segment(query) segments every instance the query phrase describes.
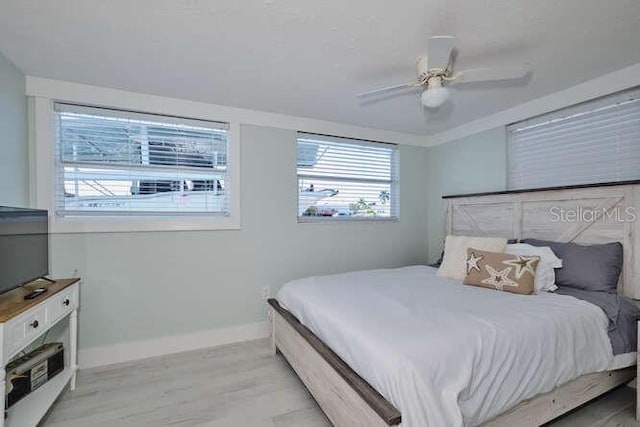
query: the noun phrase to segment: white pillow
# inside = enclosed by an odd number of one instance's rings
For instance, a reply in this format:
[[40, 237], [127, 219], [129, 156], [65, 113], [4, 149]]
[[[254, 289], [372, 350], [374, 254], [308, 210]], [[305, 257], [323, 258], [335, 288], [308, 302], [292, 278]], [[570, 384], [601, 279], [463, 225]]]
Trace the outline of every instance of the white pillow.
[[527, 256], [538, 256], [541, 258], [535, 270], [534, 286], [536, 293], [543, 291], [554, 291], [558, 288], [555, 283], [555, 273], [554, 268], [562, 268], [562, 260], [556, 256], [550, 247], [541, 247], [523, 243], [518, 243], [514, 244], [507, 244], [504, 252], [509, 254]]
[[437, 276], [449, 278], [454, 280], [463, 281], [466, 274], [466, 264], [467, 248], [471, 247], [480, 250], [494, 252], [503, 252], [507, 242], [506, 238], [458, 236], [448, 235], [445, 240], [445, 247], [443, 261], [437, 272]]

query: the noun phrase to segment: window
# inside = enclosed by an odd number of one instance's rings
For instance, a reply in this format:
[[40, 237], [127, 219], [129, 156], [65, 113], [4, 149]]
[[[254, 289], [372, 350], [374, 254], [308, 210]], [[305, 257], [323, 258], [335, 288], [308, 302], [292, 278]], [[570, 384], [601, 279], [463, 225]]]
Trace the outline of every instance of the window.
[[298, 214], [299, 221], [311, 221], [323, 218], [382, 219], [398, 219], [398, 150], [397, 145], [304, 133], [298, 133], [297, 144]]
[[508, 127], [508, 158], [509, 162], [508, 175], [508, 185], [510, 189], [532, 188], [632, 180], [640, 178], [640, 88], [635, 88], [514, 124]]
[[227, 161], [228, 145], [228, 124], [222, 123], [56, 103], [54, 107], [56, 134], [55, 156], [56, 184], [54, 203], [55, 215], [65, 217], [101, 217], [134, 216], [151, 217], [197, 215], [229, 216], [229, 178]]

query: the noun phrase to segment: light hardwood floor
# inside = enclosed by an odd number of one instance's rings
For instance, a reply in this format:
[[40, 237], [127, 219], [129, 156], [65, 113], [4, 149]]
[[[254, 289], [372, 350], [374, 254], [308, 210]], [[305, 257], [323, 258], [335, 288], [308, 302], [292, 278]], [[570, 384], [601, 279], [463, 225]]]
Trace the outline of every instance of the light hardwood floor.
[[[79, 372], [77, 390], [63, 395], [42, 425], [46, 427], [163, 426], [317, 427], [330, 425], [312, 398], [281, 356], [272, 357], [267, 339], [114, 365]], [[622, 387], [592, 402], [549, 425], [555, 427], [640, 426], [634, 419], [635, 390], [628, 387]]]

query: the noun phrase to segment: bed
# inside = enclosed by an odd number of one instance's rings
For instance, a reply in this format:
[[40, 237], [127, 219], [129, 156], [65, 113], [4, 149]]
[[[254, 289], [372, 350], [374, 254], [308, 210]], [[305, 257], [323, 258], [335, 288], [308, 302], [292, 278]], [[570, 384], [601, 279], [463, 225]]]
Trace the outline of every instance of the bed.
[[[449, 425], [540, 425], [634, 378], [636, 355], [631, 352], [614, 356], [607, 335], [607, 318], [597, 306], [569, 296], [552, 294], [521, 296], [465, 286], [435, 276], [435, 270], [424, 265], [397, 269], [369, 271], [303, 279], [283, 286], [272, 306], [273, 349], [281, 352], [335, 425], [404, 426]], [[609, 186], [595, 186], [445, 197], [447, 234], [533, 238], [584, 243], [622, 242], [625, 258], [618, 288], [620, 294], [634, 298], [639, 295], [635, 279], [638, 260], [633, 256], [637, 237], [633, 221], [623, 221], [607, 212], [632, 207], [640, 200], [639, 185], [635, 182]], [[597, 213], [584, 221], [563, 222], [550, 220], [550, 208], [579, 209]]]

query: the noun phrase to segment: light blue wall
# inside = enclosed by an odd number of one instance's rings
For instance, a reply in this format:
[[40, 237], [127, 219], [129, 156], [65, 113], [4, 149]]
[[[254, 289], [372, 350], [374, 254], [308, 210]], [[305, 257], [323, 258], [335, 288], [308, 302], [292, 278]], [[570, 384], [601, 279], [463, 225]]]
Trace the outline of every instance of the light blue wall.
[[427, 166], [427, 203], [428, 207], [427, 224], [429, 244], [429, 262], [434, 262], [440, 254], [444, 237], [444, 217], [442, 195], [502, 190], [506, 188], [506, 153], [507, 149], [505, 127], [500, 127], [454, 141], [429, 148]]
[[21, 71], [0, 53], [0, 205], [17, 206], [26, 206], [28, 202], [28, 167], [27, 134], [27, 108], [25, 92], [25, 77]]
[[426, 206], [423, 187], [426, 180], [427, 148], [401, 146], [401, 218], [399, 222], [320, 224], [297, 224], [297, 190], [295, 164], [295, 131], [253, 126], [241, 126], [242, 230], [232, 231], [61, 234], [52, 237], [53, 276], [68, 277], [76, 270], [83, 279], [81, 292], [80, 347], [85, 348], [250, 323], [266, 319], [266, 307], [261, 298], [261, 286], [270, 286], [274, 293], [285, 281], [309, 275], [425, 263], [427, 251]]
[[[266, 307], [261, 298], [261, 287], [270, 286], [273, 294], [286, 281], [308, 275], [424, 263], [427, 255], [426, 203], [423, 186], [426, 181], [427, 148], [401, 146], [401, 218], [399, 222], [322, 224], [298, 224], [296, 220], [295, 131], [245, 125], [241, 127], [242, 195], [242, 229], [234, 231], [56, 234], [51, 237], [51, 271], [53, 277], [69, 277], [75, 272], [82, 277], [79, 347], [85, 348], [244, 324], [266, 319]], [[24, 75], [0, 55], [0, 204], [26, 205], [28, 200], [28, 164], [25, 85]]]
[[[408, 146], [401, 146], [401, 217], [400, 222], [324, 224], [297, 224], [296, 219], [295, 131], [245, 125], [241, 127], [242, 161], [242, 229], [233, 231], [58, 234], [51, 238], [52, 276], [71, 276], [75, 271], [84, 278], [80, 319], [80, 348], [86, 348], [249, 323], [266, 319], [265, 305], [261, 299], [261, 286], [270, 286], [274, 294], [285, 281], [308, 275], [424, 263], [437, 257], [442, 238], [441, 194], [503, 189], [505, 185], [506, 155], [505, 133], [501, 128], [428, 149]], [[28, 198], [26, 106], [24, 75], [0, 54], [0, 204], [26, 205]]]

